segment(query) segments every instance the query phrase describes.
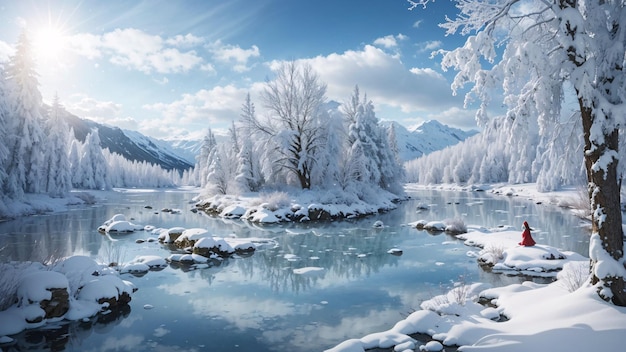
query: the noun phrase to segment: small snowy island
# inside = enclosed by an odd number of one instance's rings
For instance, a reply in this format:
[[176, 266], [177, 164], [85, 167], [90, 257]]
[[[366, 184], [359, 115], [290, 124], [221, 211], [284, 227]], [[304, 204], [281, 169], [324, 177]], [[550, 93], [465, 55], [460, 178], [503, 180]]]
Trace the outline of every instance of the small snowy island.
[[195, 207], [201, 211], [213, 216], [217, 216], [228, 219], [238, 219], [261, 224], [270, 224], [284, 222], [328, 221], [346, 219], [355, 219], [395, 209], [397, 202], [406, 198], [378, 188], [378, 192], [371, 194], [364, 200], [339, 190], [312, 191], [308, 190], [293, 190], [289, 193], [280, 191], [265, 193], [249, 193], [240, 196], [224, 195], [215, 195], [208, 197], [201, 197]]

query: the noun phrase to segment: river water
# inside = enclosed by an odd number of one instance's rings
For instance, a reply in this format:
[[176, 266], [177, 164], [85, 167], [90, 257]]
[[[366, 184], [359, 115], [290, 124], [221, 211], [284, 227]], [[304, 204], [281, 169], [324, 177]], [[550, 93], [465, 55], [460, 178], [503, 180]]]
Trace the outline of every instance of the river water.
[[[172, 266], [137, 277], [127, 273], [121, 276], [138, 287], [127, 309], [81, 322], [59, 322], [13, 336], [16, 341], [12, 346], [2, 346], [3, 351], [51, 350], [116, 351], [321, 351], [345, 340], [388, 329], [419, 306], [422, 301], [447, 291], [456, 282], [488, 282], [499, 287], [528, 279], [484, 272], [466, 252], [473, 250], [452, 236], [421, 231], [407, 225], [417, 220], [438, 221], [461, 218], [468, 225], [491, 227], [511, 225], [519, 228], [525, 219], [537, 230], [533, 235], [537, 242], [588, 255], [588, 234], [582, 221], [562, 210], [518, 199], [484, 193], [423, 191], [410, 193], [411, 199], [399, 204], [395, 211], [354, 221], [258, 226], [237, 220], [223, 220], [192, 212], [194, 193], [185, 191], [125, 191], [108, 193], [93, 206], [81, 206], [62, 213], [25, 217], [0, 224], [0, 261], [48, 261], [74, 254], [90, 256], [101, 262], [127, 262], [140, 255], [159, 255], [165, 258], [171, 254], [170, 249], [156, 242], [135, 243], [139, 239], [156, 238], [148, 232], [140, 231], [128, 235], [104, 236], [97, 231], [98, 226], [115, 214], [122, 213], [134, 223], [165, 228], [179, 226], [187, 228], [203, 227], [218, 236], [257, 237], [274, 238], [277, 246], [259, 249], [252, 256], [233, 258], [205, 269], [191, 270]], [[320, 266], [324, 271], [313, 275], [296, 275], [292, 269]], [[404, 253], [399, 256], [387, 253], [390, 248], [400, 248]], [[379, 230], [372, 226], [378, 219], [386, 225]], [[180, 213], [163, 212], [163, 208], [180, 209]], [[418, 205], [426, 205], [427, 209], [418, 211]]]

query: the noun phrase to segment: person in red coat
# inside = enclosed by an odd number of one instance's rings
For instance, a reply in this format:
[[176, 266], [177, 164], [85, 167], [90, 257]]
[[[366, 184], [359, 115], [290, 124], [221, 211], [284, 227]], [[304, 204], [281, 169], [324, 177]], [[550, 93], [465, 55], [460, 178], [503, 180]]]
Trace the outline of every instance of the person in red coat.
[[532, 237], [531, 232], [531, 230], [527, 221], [524, 221], [523, 226], [524, 230], [522, 234], [522, 241], [518, 243], [519, 245], [524, 246], [534, 246], [536, 243]]

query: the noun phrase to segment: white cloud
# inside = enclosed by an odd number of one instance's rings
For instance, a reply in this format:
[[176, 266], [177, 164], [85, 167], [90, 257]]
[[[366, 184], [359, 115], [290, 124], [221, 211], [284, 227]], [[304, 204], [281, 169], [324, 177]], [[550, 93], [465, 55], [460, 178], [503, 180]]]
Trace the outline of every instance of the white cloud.
[[163, 77], [162, 79], [158, 79], [154, 78], [153, 81], [158, 84], [161, 85], [165, 85], [169, 83], [169, 81], [167, 77]]
[[423, 21], [424, 20], [419, 20], [415, 22], [414, 23], [412, 27], [415, 28], [419, 28]]
[[159, 36], [148, 34], [140, 30], [132, 28], [118, 29], [100, 36], [89, 34], [81, 34], [72, 36], [69, 40], [72, 49], [75, 53], [90, 59], [96, 59], [107, 55], [111, 63], [148, 74], [154, 71], [164, 74], [169, 73], [186, 72], [201, 65], [204, 60], [193, 50], [181, 51], [175, 46], [187, 46], [201, 43], [201, 38], [190, 35], [173, 37], [165, 40]]
[[423, 42], [419, 44], [418, 45], [418, 49], [420, 52], [424, 52], [433, 51], [440, 48], [441, 47], [443, 43], [440, 41], [426, 41], [428, 42]]
[[399, 34], [395, 36], [393, 35], [388, 35], [384, 37], [378, 38], [373, 42], [374, 45], [381, 46], [387, 48], [394, 48], [398, 46], [398, 42], [401, 41], [406, 40], [408, 37], [402, 34]]
[[122, 105], [109, 101], [99, 101], [85, 95], [72, 95], [64, 105], [67, 111], [82, 118], [89, 119], [106, 125], [115, 126], [125, 129], [136, 130], [139, 125], [137, 121], [130, 117], [125, 117], [121, 116], [122, 112]]
[[454, 106], [462, 106], [462, 98], [452, 96], [450, 85], [444, 76], [431, 69], [407, 69], [398, 56], [388, 54], [380, 49], [367, 44], [361, 51], [347, 51], [341, 54], [334, 54], [303, 60], [311, 65], [320, 76], [320, 79], [328, 84], [328, 97], [341, 102], [349, 98], [355, 85], [359, 86], [361, 92], [366, 93], [376, 106], [382, 104], [401, 109], [405, 113], [436, 111], [448, 109]]
[[66, 104], [66, 109], [71, 112], [79, 116], [94, 119], [104, 119], [117, 117], [121, 110], [121, 105], [110, 101], [99, 101], [85, 95], [76, 94], [70, 97], [69, 101]]
[[184, 134], [184, 129], [191, 131], [201, 130], [211, 127], [222, 127], [229, 126], [231, 122], [239, 119], [240, 109], [248, 90], [237, 88], [232, 85], [214, 87], [209, 90], [203, 89], [191, 94], [183, 94], [178, 100], [168, 103], [159, 103], [143, 105], [144, 109], [161, 115], [161, 118], [142, 120], [140, 129], [143, 133], [156, 136]]
[[203, 38], [195, 36], [191, 33], [184, 35], [177, 35], [173, 37], [167, 39], [166, 42], [169, 45], [179, 47], [187, 47], [187, 46], [191, 47], [200, 45], [204, 42]]
[[249, 70], [248, 63], [252, 58], [260, 57], [260, 49], [255, 45], [248, 49], [242, 49], [240, 46], [224, 44], [219, 40], [208, 46], [208, 48], [212, 53], [215, 60], [224, 63], [229, 63], [233, 64], [233, 70], [237, 72], [244, 72]]
[[68, 44], [69, 49], [78, 55], [83, 56], [90, 60], [96, 59], [102, 56], [101, 48], [102, 44], [102, 41], [100, 36], [87, 33], [73, 35], [67, 38]]
[[136, 28], [124, 28], [108, 32], [102, 35], [84, 34], [78, 34], [70, 37], [68, 41], [71, 49], [74, 53], [92, 60], [103, 58], [107, 58], [112, 64], [149, 74], [154, 72], [163, 74], [187, 72], [197, 68], [204, 72], [216, 73], [214, 64], [205, 60], [197, 50], [203, 46], [208, 49], [214, 61], [219, 63], [229, 65], [233, 71], [241, 73], [251, 70], [250, 61], [254, 58], [260, 57], [260, 50], [258, 46], [254, 45], [247, 49], [234, 45], [226, 44], [218, 40], [209, 44], [205, 44], [205, 39], [191, 34], [181, 35], [165, 38], [158, 35], [152, 35]]
[[210, 63], [206, 63], [200, 66], [200, 68], [201, 71], [210, 72], [208, 73], [214, 74], [217, 72], [214, 66]]

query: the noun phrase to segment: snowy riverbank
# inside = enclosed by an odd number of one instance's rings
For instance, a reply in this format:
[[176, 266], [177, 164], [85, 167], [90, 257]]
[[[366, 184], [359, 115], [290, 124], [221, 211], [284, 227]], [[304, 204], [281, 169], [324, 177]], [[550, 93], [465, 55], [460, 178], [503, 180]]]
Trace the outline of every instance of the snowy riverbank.
[[[422, 303], [420, 309], [394, 325], [391, 329], [344, 341], [328, 351], [352, 352], [375, 348], [391, 348], [395, 351], [439, 351], [444, 349], [444, 345], [459, 345], [459, 351], [599, 351], [623, 351], [623, 337], [626, 332], [626, 308], [602, 301], [588, 281], [588, 259], [578, 254], [539, 244], [532, 247], [521, 247], [517, 243], [521, 238], [521, 230], [471, 228], [467, 234], [459, 236], [469, 246], [480, 248], [479, 251], [468, 250], [468, 254], [488, 263], [495, 270], [508, 271], [541, 276], [554, 276], [557, 280], [550, 284], [538, 284], [530, 282], [495, 288], [482, 283], [460, 283], [448, 293], [434, 297]], [[424, 186], [409, 184], [406, 190], [431, 189], [446, 191], [483, 191], [509, 196], [524, 197], [534, 202], [570, 208], [580, 200], [580, 191], [572, 188], [560, 192], [544, 193], [537, 192], [534, 185], [495, 185], [475, 187], [461, 187], [453, 185]], [[429, 334], [433, 340], [420, 346], [411, 336], [418, 333]]]

